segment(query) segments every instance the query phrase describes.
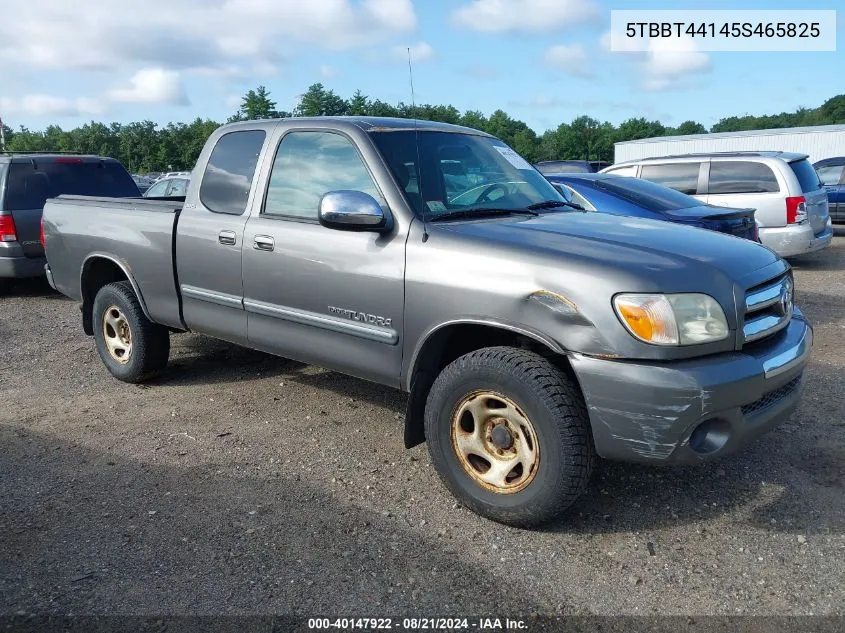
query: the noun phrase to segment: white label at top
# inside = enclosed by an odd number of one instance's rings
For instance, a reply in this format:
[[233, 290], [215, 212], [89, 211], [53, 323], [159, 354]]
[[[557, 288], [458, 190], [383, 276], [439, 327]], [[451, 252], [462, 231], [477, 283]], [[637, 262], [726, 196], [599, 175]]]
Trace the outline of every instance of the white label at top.
[[671, 52], [692, 53], [699, 51], [836, 51], [836, 10], [612, 10], [611, 14], [610, 51]]

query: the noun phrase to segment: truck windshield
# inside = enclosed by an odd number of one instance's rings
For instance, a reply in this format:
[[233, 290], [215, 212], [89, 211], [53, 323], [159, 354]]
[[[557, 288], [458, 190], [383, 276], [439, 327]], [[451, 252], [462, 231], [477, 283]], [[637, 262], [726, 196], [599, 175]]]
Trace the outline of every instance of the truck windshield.
[[[518, 210], [540, 202], [564, 200], [558, 191], [529, 163], [499, 139], [480, 135], [424, 130], [403, 129], [405, 130], [371, 132], [371, 136], [384, 157], [416, 214], [421, 217], [425, 206], [425, 217], [432, 219], [459, 210], [477, 210], [482, 216], [485, 209]], [[558, 210], [567, 210], [564, 205]]]
[[46, 199], [65, 194], [113, 197], [139, 197], [140, 193], [136, 184], [121, 164], [113, 161], [95, 161], [72, 158], [43, 158], [25, 162], [15, 162], [10, 165], [7, 179], [5, 200], [3, 208], [10, 211], [36, 209], [43, 208]]

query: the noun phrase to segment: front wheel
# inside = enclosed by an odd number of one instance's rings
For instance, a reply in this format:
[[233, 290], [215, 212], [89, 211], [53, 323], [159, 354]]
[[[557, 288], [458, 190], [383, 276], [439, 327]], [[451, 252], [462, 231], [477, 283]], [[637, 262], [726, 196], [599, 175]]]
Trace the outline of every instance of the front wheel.
[[119, 380], [130, 383], [139, 383], [152, 377], [166, 366], [169, 354], [169, 332], [165, 327], [151, 322], [144, 314], [139, 301], [130, 283], [125, 281], [108, 284], [100, 289], [94, 300], [93, 307], [94, 336], [99, 355], [110, 372]]
[[425, 425], [427, 442], [432, 460], [443, 482], [460, 501], [479, 514], [498, 522], [523, 527], [535, 527], [557, 518], [587, 489], [595, 457], [586, 408], [580, 390], [564, 373], [542, 356], [516, 348], [495, 347], [478, 350], [462, 356], [445, 368], [435, 381], [426, 402]]

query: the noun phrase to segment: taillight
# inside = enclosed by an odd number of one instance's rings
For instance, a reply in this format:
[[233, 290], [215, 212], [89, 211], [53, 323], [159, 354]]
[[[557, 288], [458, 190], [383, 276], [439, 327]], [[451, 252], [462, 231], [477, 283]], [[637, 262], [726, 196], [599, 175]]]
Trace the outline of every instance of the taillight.
[[806, 200], [804, 196], [786, 197], [787, 224], [792, 224], [801, 223], [807, 219]]
[[12, 242], [17, 241], [16, 229], [13, 217], [10, 215], [2, 215], [0, 218], [0, 241], [5, 242]]
[[46, 247], [45, 246], [44, 224], [44, 220], [43, 215], [40, 221], [40, 235], [39, 237], [42, 248]]
[[83, 163], [83, 159], [76, 157], [58, 157], [52, 162], [59, 164], [76, 164]]

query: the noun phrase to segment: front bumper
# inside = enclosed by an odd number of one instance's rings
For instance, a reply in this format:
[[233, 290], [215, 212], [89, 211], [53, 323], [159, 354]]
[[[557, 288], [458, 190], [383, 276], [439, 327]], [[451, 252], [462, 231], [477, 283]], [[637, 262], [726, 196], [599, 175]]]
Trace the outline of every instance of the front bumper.
[[820, 233], [816, 234], [809, 223], [784, 227], [770, 228], [760, 228], [759, 233], [761, 242], [782, 257], [789, 257], [818, 251], [828, 246], [833, 238], [832, 220], [828, 217], [825, 227]]
[[713, 458], [735, 451], [790, 417], [798, 405], [803, 388], [802, 375], [809, 358], [813, 337], [812, 327], [796, 307], [790, 325], [780, 333], [746, 350], [685, 361], [666, 363], [619, 361], [572, 354], [570, 360], [581, 386], [588, 409], [596, 450], [600, 456], [608, 459], [642, 462], [695, 462]]

